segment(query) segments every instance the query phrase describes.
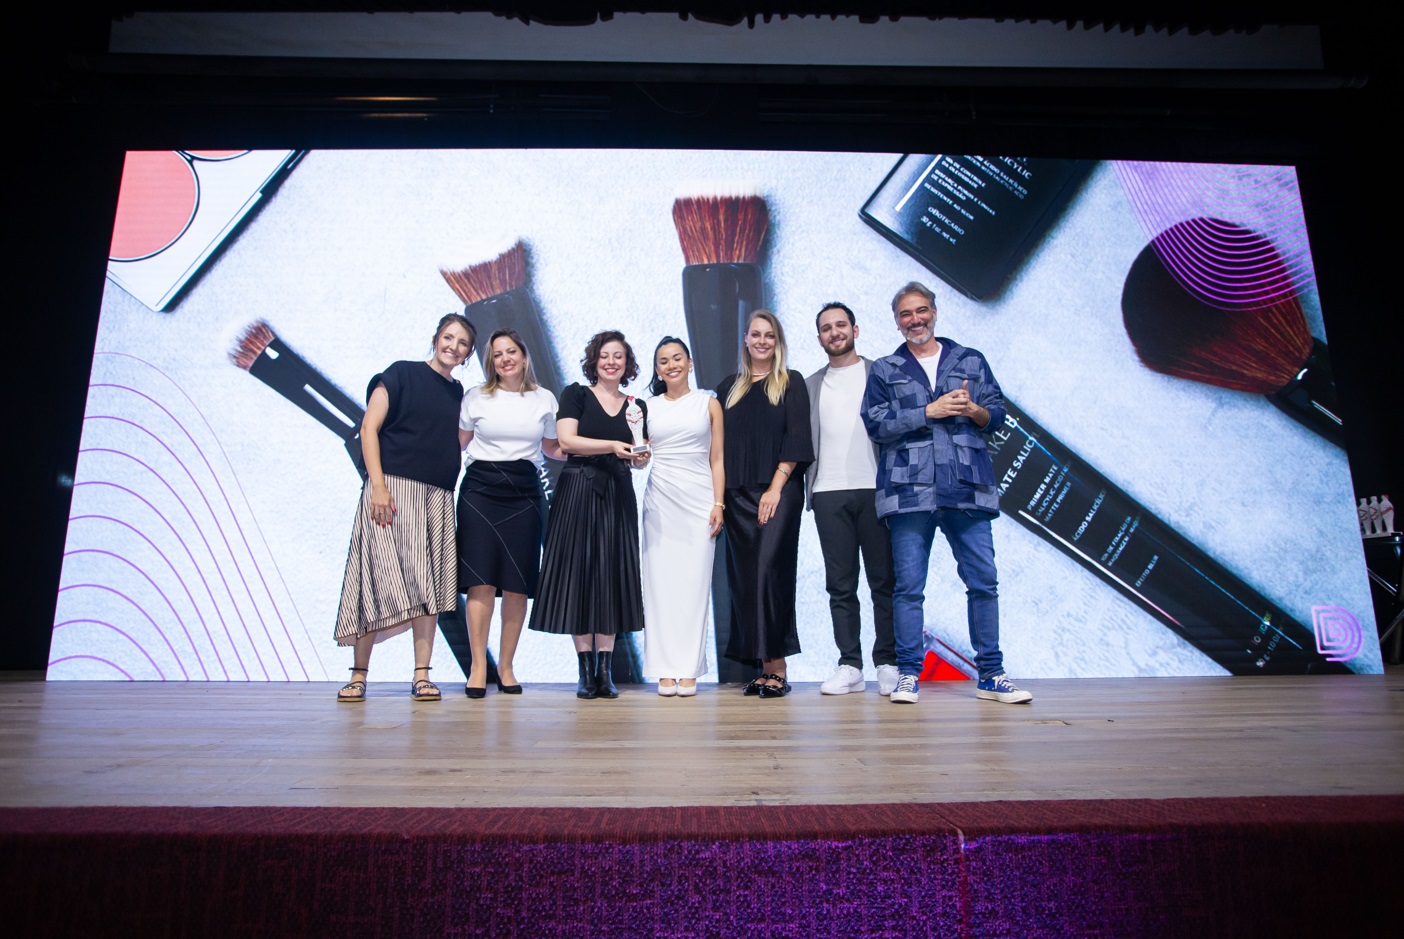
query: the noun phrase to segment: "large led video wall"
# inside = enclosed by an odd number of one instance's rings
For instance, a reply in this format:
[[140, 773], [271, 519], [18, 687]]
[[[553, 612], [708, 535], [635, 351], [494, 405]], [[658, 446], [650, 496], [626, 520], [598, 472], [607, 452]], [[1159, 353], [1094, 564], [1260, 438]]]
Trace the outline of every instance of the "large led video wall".
[[[425, 359], [437, 318], [465, 306], [483, 333], [507, 324], [547, 346], [536, 367], [548, 386], [580, 380], [580, 357], [593, 332], [621, 328], [644, 362], [664, 334], [689, 337], [704, 388], [735, 370], [737, 334], [751, 308], [775, 310], [786, 329], [791, 366], [807, 374], [826, 364], [813, 321], [826, 301], [843, 301], [857, 313], [858, 352], [875, 359], [900, 344], [888, 305], [896, 288], [917, 279], [936, 291], [939, 333], [985, 353], [1010, 405], [1009, 423], [990, 440], [1004, 508], [995, 525], [1006, 665], [1019, 678], [1381, 671], [1341, 425], [1300, 197], [1293, 168], [918, 154], [667, 151], [436, 150], [432, 151], [164, 151], [127, 154], [97, 338], [51, 648], [50, 679], [340, 680], [351, 657], [332, 637], [360, 478], [351, 458], [368, 379], [396, 359]], [[837, 661], [817, 537], [808, 517], [802, 527], [798, 598], [802, 654], [789, 661], [792, 680], [822, 680]], [[929, 661], [971, 674], [964, 591], [938, 538], [925, 602]], [[732, 257], [698, 254], [686, 209], [709, 195], [748, 207]], [[527, 632], [515, 672], [526, 681], [573, 681], [576, 659], [569, 639]], [[375, 656], [376, 680], [409, 679], [409, 637], [388, 641]], [[434, 659], [436, 679], [462, 678], [442, 638]], [[508, 282], [482, 283], [484, 266], [512, 271]], [[476, 359], [461, 369], [465, 386], [482, 380]], [[864, 595], [865, 647], [871, 643], [871, 609]]]

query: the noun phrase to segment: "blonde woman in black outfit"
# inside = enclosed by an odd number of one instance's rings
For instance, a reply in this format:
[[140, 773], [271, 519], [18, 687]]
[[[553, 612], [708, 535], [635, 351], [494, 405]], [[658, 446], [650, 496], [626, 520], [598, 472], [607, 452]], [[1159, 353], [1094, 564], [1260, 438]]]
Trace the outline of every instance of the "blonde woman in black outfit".
[[806, 465], [813, 461], [808, 396], [803, 376], [786, 368], [786, 348], [783, 330], [777, 318], [767, 310], [754, 311], [745, 333], [738, 374], [722, 380], [716, 391], [724, 406], [724, 448], [726, 491], [724, 518], [731, 599], [731, 624], [726, 653], [731, 659], [761, 661], [762, 676], [746, 686], [745, 694], [769, 698], [789, 694], [785, 658], [799, 653], [795, 604], [799, 527], [804, 505], [803, 476]]
[[417, 701], [438, 701], [442, 695], [428, 678], [437, 614], [458, 608], [453, 492], [461, 462], [458, 434], [459, 409], [465, 389], [451, 374], [474, 350], [475, 330], [460, 313], [443, 317], [434, 333], [429, 361], [398, 361], [371, 379], [361, 432], [362, 450], [368, 474], [352, 535], [335, 633], [337, 644], [355, 646], [351, 679], [338, 693], [339, 702], [364, 701], [369, 660], [374, 643], [412, 629], [415, 663], [411, 697]]

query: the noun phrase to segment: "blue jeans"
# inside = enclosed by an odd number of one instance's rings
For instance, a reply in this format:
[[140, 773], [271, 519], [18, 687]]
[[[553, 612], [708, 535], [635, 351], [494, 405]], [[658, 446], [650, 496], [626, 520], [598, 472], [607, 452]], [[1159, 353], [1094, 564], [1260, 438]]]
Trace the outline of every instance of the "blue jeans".
[[989, 514], [953, 509], [895, 514], [886, 519], [890, 531], [895, 577], [893, 608], [898, 670], [901, 674], [917, 676], [921, 672], [925, 653], [923, 604], [931, 550], [937, 527], [943, 532], [956, 561], [958, 574], [966, 587], [969, 635], [980, 680], [1003, 673], [1003, 660], [999, 645], [998, 582]]

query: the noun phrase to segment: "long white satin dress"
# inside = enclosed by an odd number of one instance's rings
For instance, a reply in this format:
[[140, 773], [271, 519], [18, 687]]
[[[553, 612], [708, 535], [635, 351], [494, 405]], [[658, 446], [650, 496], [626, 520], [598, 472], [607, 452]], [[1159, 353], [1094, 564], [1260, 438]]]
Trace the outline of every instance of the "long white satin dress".
[[707, 635], [709, 600], [715, 545], [707, 524], [714, 499], [710, 460], [711, 432], [707, 393], [695, 390], [675, 401], [660, 395], [648, 400], [649, 441], [652, 449], [651, 465], [643, 502], [642, 543], [642, 581], [645, 628], [644, 674], [651, 678], [696, 678], [708, 672]]

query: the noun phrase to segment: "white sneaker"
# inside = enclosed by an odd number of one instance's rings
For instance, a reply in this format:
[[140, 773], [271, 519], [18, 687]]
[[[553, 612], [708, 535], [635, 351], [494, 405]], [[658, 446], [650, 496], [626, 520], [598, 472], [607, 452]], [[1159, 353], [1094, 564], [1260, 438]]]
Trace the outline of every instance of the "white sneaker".
[[882, 665], [877, 667], [877, 677], [879, 694], [883, 696], [889, 696], [895, 689], [898, 683], [900, 675], [898, 669], [895, 665]]
[[831, 677], [821, 684], [820, 689], [821, 694], [830, 695], [840, 695], [852, 692], [863, 692], [866, 688], [866, 682], [862, 672], [858, 669], [848, 665], [839, 665]]

